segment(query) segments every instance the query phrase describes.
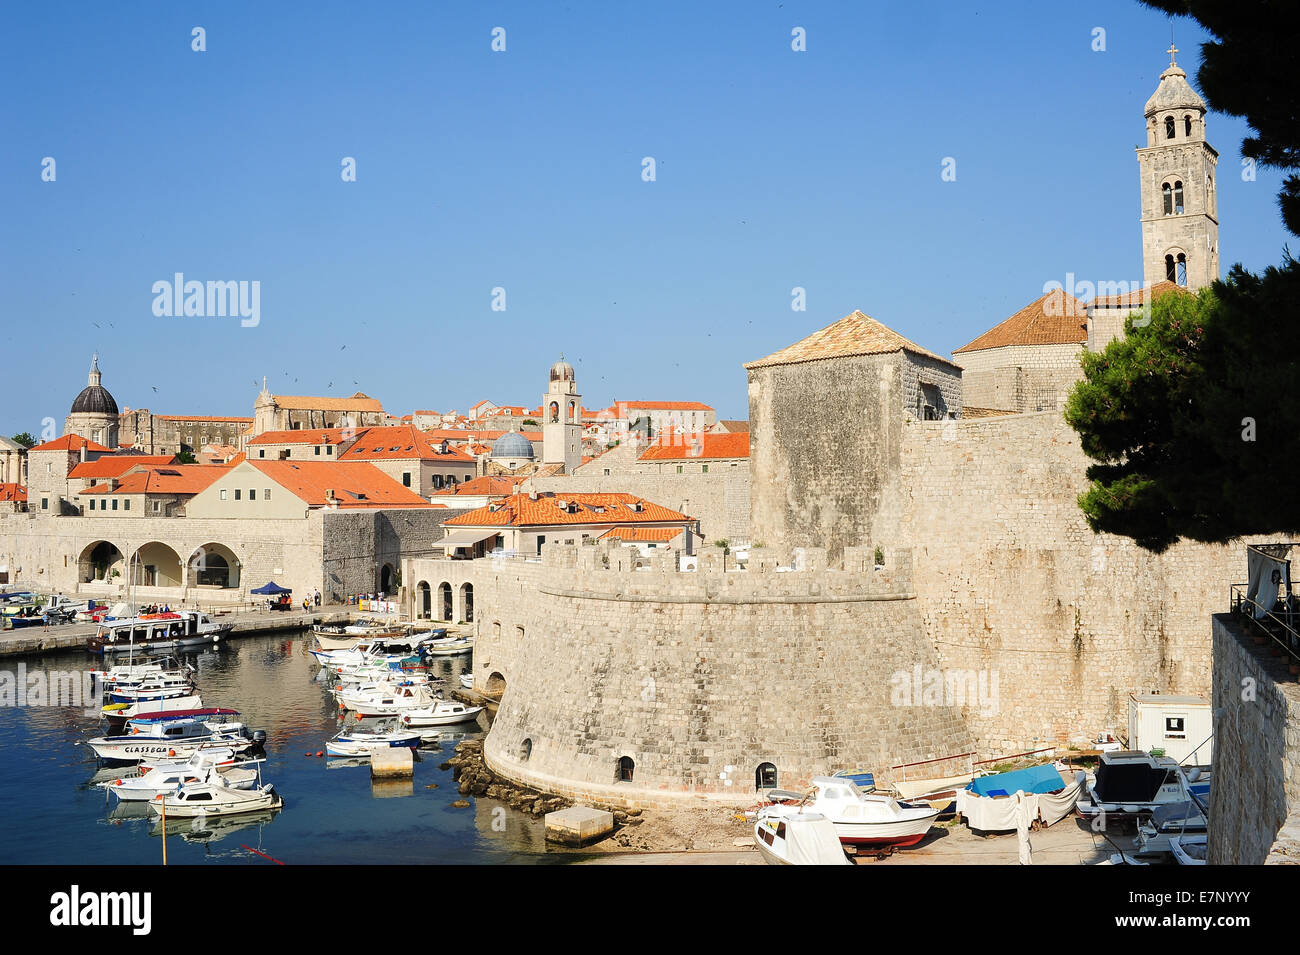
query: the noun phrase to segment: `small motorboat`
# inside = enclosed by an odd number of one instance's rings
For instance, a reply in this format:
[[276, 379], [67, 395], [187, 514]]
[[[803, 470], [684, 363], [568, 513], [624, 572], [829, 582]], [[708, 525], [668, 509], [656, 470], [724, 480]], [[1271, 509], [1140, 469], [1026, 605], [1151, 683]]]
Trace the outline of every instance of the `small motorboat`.
[[1077, 809], [1081, 817], [1091, 818], [1103, 813], [1108, 820], [1142, 822], [1161, 805], [1186, 802], [1190, 797], [1204, 801], [1208, 798], [1211, 781], [1210, 767], [1183, 767], [1171, 757], [1153, 755], [1147, 752], [1123, 750], [1101, 754], [1094, 782], [1087, 787], [1087, 793], [1078, 800]]
[[400, 731], [396, 730], [370, 731], [354, 729], [342, 732], [326, 743], [326, 753], [331, 756], [358, 757], [368, 757], [376, 750], [390, 748], [418, 748], [421, 738], [419, 732]]
[[838, 837], [833, 823], [822, 815], [810, 812], [799, 812], [783, 815], [766, 815], [761, 811], [754, 825], [755, 843], [764, 861], [771, 865], [852, 865]]
[[1208, 834], [1204, 833], [1198, 834], [1188, 833], [1173, 836], [1169, 839], [1170, 851], [1179, 865], [1196, 866], [1207, 866], [1207, 856]]
[[1180, 837], [1205, 836], [1208, 832], [1207, 817], [1195, 803], [1191, 800], [1181, 803], [1170, 803], [1159, 806], [1138, 826], [1135, 855], [1142, 856], [1172, 854], [1172, 839]]
[[338, 694], [339, 704], [363, 717], [396, 715], [407, 711], [428, 707], [435, 703], [436, 699], [427, 684], [402, 683], [397, 685], [379, 684], [370, 689], [346, 690]]
[[897, 800], [891, 796], [873, 793], [864, 793], [848, 778], [823, 776], [812, 779], [812, 790], [799, 805], [776, 804], [760, 809], [759, 814], [769, 818], [783, 818], [805, 811], [820, 814], [831, 821], [841, 842], [847, 845], [875, 847], [902, 847], [914, 845], [922, 840], [939, 814], [937, 809], [915, 806]]
[[466, 673], [462, 673], [459, 677], [459, 681], [462, 687], [466, 689], [474, 689], [474, 677], [472, 672], [468, 672]]
[[228, 747], [236, 752], [243, 752], [262, 745], [267, 737], [264, 731], [250, 732], [244, 724], [224, 720], [226, 713], [186, 714], [171, 712], [154, 715], [148, 714], [128, 720], [125, 733], [101, 737], [85, 741], [100, 759], [130, 762], [139, 762], [146, 759], [188, 757], [201, 747], [215, 745]]
[[407, 710], [400, 717], [400, 721], [405, 727], [418, 728], [456, 724], [473, 720], [485, 709], [480, 706], [467, 706], [458, 702], [438, 699], [425, 707]]
[[169, 817], [223, 816], [278, 808], [282, 806], [282, 799], [271, 784], [265, 784], [251, 790], [240, 790], [216, 781], [186, 784], [174, 792], [157, 794], [148, 804], [151, 811]]
[[172, 792], [183, 786], [195, 783], [211, 783], [239, 789], [252, 789], [258, 782], [259, 774], [256, 768], [249, 768], [216, 759], [213, 753], [198, 751], [180, 766], [152, 768], [140, 775], [119, 778], [97, 784], [122, 801], [148, 801], [161, 793]]
[[450, 656], [470, 652], [474, 644], [473, 638], [462, 637], [445, 640], [438, 640], [424, 644], [422, 648], [424, 653], [433, 656]]

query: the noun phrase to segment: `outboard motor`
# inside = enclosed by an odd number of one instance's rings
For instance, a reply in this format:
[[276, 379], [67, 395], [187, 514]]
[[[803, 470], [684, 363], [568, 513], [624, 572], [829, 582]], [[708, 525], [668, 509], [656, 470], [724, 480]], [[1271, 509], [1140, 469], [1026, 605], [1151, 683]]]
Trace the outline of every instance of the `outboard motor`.
[[259, 729], [252, 732], [252, 740], [256, 748], [263, 749], [268, 738], [267, 730]]

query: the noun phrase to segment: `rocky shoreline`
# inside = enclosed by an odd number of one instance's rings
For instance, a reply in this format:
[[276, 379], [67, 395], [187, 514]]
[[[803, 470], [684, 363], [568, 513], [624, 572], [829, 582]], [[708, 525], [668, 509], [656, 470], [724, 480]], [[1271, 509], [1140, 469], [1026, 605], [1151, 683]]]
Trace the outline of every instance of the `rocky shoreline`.
[[[483, 740], [465, 740], [455, 745], [455, 754], [439, 768], [451, 768], [460, 794], [464, 796], [484, 797], [506, 803], [516, 810], [537, 817], [572, 806], [574, 801], [562, 796], [545, 793], [533, 788], [519, 786], [494, 774], [485, 764], [482, 751]], [[645, 820], [640, 809], [628, 809], [585, 802], [583, 804], [610, 811], [614, 815], [615, 831], [609, 838], [624, 848], [632, 848], [630, 835], [624, 829], [641, 825]], [[597, 844], [594, 848], [599, 851], [603, 845]]]

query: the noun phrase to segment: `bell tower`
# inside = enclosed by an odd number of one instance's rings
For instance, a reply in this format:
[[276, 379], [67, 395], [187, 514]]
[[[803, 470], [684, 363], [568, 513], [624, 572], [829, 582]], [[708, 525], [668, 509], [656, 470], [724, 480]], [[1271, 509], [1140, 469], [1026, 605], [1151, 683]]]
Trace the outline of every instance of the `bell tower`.
[[560, 360], [551, 367], [547, 391], [542, 399], [543, 433], [543, 464], [564, 464], [564, 473], [569, 474], [582, 461], [581, 424], [581, 396], [577, 393], [574, 369], [562, 356]]
[[1140, 177], [1144, 278], [1149, 287], [1167, 279], [1194, 291], [1208, 285], [1220, 276], [1219, 263], [1216, 174], [1218, 152], [1206, 142], [1205, 125], [1206, 104], [1188, 83], [1185, 72], [1175, 63], [1177, 48], [1170, 44], [1170, 66], [1161, 74], [1159, 85], [1145, 106], [1147, 145], [1137, 149]]

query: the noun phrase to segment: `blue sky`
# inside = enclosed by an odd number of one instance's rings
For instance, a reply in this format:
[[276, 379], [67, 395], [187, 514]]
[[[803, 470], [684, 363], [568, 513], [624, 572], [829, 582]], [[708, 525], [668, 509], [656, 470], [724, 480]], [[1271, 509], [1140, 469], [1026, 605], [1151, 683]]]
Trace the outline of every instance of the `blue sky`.
[[[38, 431], [45, 416], [62, 423], [97, 348], [106, 385], [121, 404], [167, 414], [249, 414], [263, 374], [280, 394], [373, 394], [390, 411], [465, 409], [479, 399], [537, 405], [549, 365], [562, 351], [575, 365], [587, 407], [628, 398], [705, 400], [724, 417], [747, 416], [744, 362], [764, 356], [859, 308], [922, 345], [945, 355], [1039, 296], [1046, 281], [1142, 279], [1136, 146], [1144, 140], [1142, 108], [1168, 62], [1169, 20], [1131, 0], [1083, 5], [1001, 2], [985, 10], [952, 3], [874, 4], [775, 0], [762, 3], [76, 4], [7, 6], [1, 20], [0, 259], [6, 354], [0, 432]], [[1276, 212], [1277, 172], [1240, 178], [1241, 121], [1211, 113], [1207, 133], [1218, 151], [1222, 262], [1257, 269], [1278, 262], [1288, 237]], [[179, 272], [189, 280], [260, 281], [260, 324], [245, 329], [235, 317], [156, 317], [152, 285]], [[1194, 79], [1202, 35], [1186, 19], [1175, 22], [1179, 61]], [[341, 181], [342, 158], [356, 158], [357, 182]], [[956, 158], [956, 182], [940, 180], [943, 157]], [[806, 288], [807, 311], [791, 311], [793, 287]], [[806, 52], [791, 51], [792, 28], [806, 29]], [[206, 30], [206, 52], [191, 50], [193, 26]], [[495, 26], [506, 29], [506, 52], [490, 49]], [[491, 310], [493, 288], [506, 289], [506, 311]], [[56, 181], [40, 178], [45, 156], [56, 160]], [[642, 181], [645, 156], [656, 159], [656, 181]], [[1106, 51], [1092, 50], [1094, 27], [1106, 29]]]

